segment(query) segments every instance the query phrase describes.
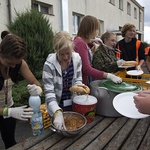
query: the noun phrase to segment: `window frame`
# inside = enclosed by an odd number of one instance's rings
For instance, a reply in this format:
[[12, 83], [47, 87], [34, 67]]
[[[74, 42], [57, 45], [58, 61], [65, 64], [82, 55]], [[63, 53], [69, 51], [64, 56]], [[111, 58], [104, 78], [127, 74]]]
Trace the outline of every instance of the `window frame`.
[[128, 1], [127, 3], [127, 14], [130, 15], [131, 15], [131, 5]]
[[137, 9], [138, 8], [134, 7], [134, 18], [137, 19]]
[[115, 4], [115, 0], [110, 0], [109, 3], [113, 4], [114, 6]]
[[[32, 6], [31, 4], [32, 8], [34, 8], [39, 9], [37, 10], [43, 14], [54, 15], [53, 6], [53, 5], [48, 4], [36, 1], [32, 1]], [[47, 13], [46, 11], [42, 11], [42, 8], [45, 8], [47, 9]], [[43, 9], [43, 10], [44, 10], [45, 9]]]
[[123, 10], [123, 0], [119, 0], [119, 9], [122, 10]]
[[78, 31], [79, 25], [81, 21], [84, 16], [85, 15], [83, 15], [73, 12], [72, 15], [72, 34], [75, 35], [76, 35]]

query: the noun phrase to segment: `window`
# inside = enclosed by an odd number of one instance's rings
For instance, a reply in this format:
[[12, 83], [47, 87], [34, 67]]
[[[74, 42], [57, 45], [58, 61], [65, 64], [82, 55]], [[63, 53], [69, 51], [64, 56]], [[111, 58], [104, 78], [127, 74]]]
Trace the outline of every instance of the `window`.
[[123, 10], [123, 0], [119, 0], [119, 9]]
[[134, 18], [137, 19], [137, 10], [138, 9], [134, 8]]
[[44, 4], [46, 3], [36, 2], [38, 1], [34, 2], [36, 1], [32, 2], [32, 8], [35, 8], [40, 12], [44, 14], [48, 14], [53, 15], [53, 6], [52, 5]]
[[102, 35], [104, 32], [104, 21], [100, 20], [99, 19], [100, 24], [99, 33], [99, 35]]
[[139, 16], [139, 21], [142, 22], [142, 13], [140, 11]]
[[115, 0], [110, 0], [109, 2], [114, 5], [115, 5]]
[[82, 15], [78, 15], [80, 14], [73, 13], [73, 34], [77, 34], [80, 22], [82, 18]]
[[131, 5], [128, 1], [127, 4], [127, 14], [131, 15]]

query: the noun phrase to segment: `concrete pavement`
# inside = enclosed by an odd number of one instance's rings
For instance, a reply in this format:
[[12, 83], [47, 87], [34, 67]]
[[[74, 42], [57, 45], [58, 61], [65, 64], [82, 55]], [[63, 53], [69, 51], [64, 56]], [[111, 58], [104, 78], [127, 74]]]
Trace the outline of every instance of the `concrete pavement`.
[[[17, 120], [16, 129], [15, 133], [16, 135], [15, 134], [17, 144], [19, 142], [20, 142], [29, 137], [32, 136], [32, 132], [31, 125], [28, 123], [30, 122], [28, 122]], [[4, 144], [1, 138], [1, 135], [0, 137], [0, 150], [5, 150]]]

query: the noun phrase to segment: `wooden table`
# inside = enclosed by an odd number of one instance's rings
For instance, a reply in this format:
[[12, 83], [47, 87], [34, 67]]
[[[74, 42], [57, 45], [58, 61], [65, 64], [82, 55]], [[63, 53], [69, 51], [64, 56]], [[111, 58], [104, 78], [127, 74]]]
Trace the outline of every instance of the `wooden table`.
[[150, 150], [150, 129], [149, 125], [150, 121], [150, 117], [138, 120], [136, 119], [131, 119], [124, 117], [114, 118], [110, 118], [104, 117], [97, 115], [92, 123], [87, 124], [85, 128], [82, 130], [80, 134], [75, 137], [69, 138], [65, 138], [50, 130], [49, 128], [45, 129], [42, 135], [35, 137], [34, 136], [30, 137], [10, 148], [9, 150], [23, 150], [27, 149], [32, 150], [43, 150], [47, 149], [52, 150], [82, 150], [80, 149], [89, 150], [102, 150], [100, 149], [107, 150]]

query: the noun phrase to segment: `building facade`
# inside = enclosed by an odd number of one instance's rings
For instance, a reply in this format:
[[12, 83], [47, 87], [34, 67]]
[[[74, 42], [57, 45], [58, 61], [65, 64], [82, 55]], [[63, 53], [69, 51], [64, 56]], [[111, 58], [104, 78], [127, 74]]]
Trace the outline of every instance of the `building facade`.
[[75, 36], [78, 30], [78, 27], [80, 22], [85, 15], [92, 15], [98, 18], [100, 22], [100, 26], [99, 33], [100, 35], [106, 31], [108, 30], [111, 31], [115, 32], [118, 36], [117, 35], [118, 41], [121, 37], [120, 33], [122, 26], [126, 23], [131, 23], [135, 25], [137, 30], [137, 38], [142, 40], [143, 42], [144, 36], [144, 7], [143, 7], [135, 0], [24, 0], [23, 2], [20, 0], [0, 0], [0, 12], [1, 16], [0, 27], [0, 31], [6, 30], [7, 28], [7, 24], [15, 19], [16, 15], [16, 12], [22, 13], [23, 12], [27, 10], [25, 9], [30, 9], [33, 7], [35, 7], [47, 17], [52, 26], [53, 31], [56, 32], [62, 30], [68, 31], [71, 35]]

